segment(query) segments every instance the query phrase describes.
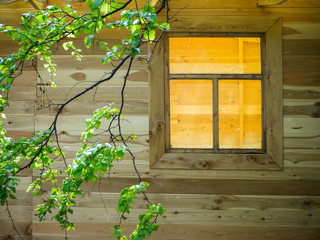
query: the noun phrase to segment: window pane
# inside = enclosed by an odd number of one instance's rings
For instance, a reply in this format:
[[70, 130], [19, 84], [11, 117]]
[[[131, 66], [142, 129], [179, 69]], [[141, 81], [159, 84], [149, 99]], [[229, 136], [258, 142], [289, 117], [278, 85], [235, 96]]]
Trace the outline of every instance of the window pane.
[[212, 105], [212, 80], [170, 80], [170, 142], [172, 148], [213, 148], [213, 130], [212, 126], [213, 122]]
[[219, 104], [219, 148], [238, 148], [257, 149], [261, 149], [261, 80], [219, 80], [218, 84]]
[[254, 37], [249, 38], [247, 37], [185, 37], [181, 38], [175, 37], [173, 38], [169, 38], [169, 69], [170, 73], [193, 74], [201, 73], [214, 74], [229, 74], [233, 73], [242, 74], [257, 74], [261, 73], [261, 61], [260, 38]]

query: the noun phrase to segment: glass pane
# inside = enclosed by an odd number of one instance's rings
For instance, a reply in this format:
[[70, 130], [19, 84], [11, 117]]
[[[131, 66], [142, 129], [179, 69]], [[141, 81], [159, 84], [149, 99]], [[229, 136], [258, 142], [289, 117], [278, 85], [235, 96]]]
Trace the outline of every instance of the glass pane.
[[219, 80], [218, 84], [219, 104], [219, 149], [228, 148], [261, 149], [261, 80]]
[[169, 69], [170, 73], [191, 74], [205, 73], [210, 74], [230, 74], [234, 73], [241, 74], [261, 74], [261, 61], [260, 38], [254, 37], [249, 38], [247, 37], [185, 37], [181, 38], [175, 37], [173, 38], [169, 38]]
[[212, 80], [170, 80], [170, 142], [172, 148], [212, 148], [213, 144], [213, 130], [212, 126], [213, 122], [212, 105]]

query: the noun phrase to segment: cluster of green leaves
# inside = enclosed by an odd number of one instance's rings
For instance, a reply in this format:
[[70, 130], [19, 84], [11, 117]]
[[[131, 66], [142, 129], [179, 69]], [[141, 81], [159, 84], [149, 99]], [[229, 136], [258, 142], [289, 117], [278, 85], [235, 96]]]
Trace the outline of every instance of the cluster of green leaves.
[[[1, 185], [0, 190], [0, 202], [3, 206], [8, 197], [12, 199], [16, 198], [14, 195], [16, 188], [15, 186], [18, 185], [19, 179], [16, 175], [17, 172], [24, 168], [28, 167], [31, 169], [37, 168], [42, 170], [50, 167], [54, 159], [51, 158], [50, 155], [55, 152], [55, 148], [51, 146], [47, 145], [43, 146], [43, 142], [48, 138], [49, 131], [46, 131], [42, 133], [37, 132], [34, 137], [30, 138], [30, 139], [23, 137], [16, 141], [14, 141], [10, 138], [5, 137], [6, 130], [2, 128], [3, 123], [0, 122], [0, 182]], [[26, 160], [30, 160], [29, 166], [23, 166], [23, 164]], [[52, 175], [48, 180], [53, 180]], [[35, 189], [39, 189], [35, 184]], [[38, 183], [44, 180], [40, 179]], [[45, 173], [49, 175], [51, 174]]]
[[[6, 106], [9, 106], [9, 104], [6, 97], [4, 97], [1, 93], [9, 90], [14, 79], [13, 73], [14, 74], [16, 70], [16, 67], [15, 62], [17, 58], [15, 53], [11, 54], [11, 55], [4, 58], [0, 58], [0, 92], [1, 90], [0, 99], [0, 113], [3, 112]], [[2, 27], [0, 23], [0, 32]]]
[[[98, 129], [103, 121], [109, 121], [111, 117], [118, 116], [119, 112], [119, 109], [112, 107], [106, 106], [95, 111], [92, 118], [85, 120], [87, 126], [85, 130], [82, 134], [83, 144], [81, 148], [78, 152], [74, 161], [65, 171], [67, 176], [62, 182], [60, 187], [57, 186], [51, 189], [51, 194], [47, 197], [47, 201], [36, 208], [39, 213], [38, 216], [40, 221], [43, 221], [49, 212], [51, 215], [53, 209], [59, 209], [51, 218], [57, 220], [60, 224], [62, 229], [74, 229], [74, 223], [69, 220], [69, 214], [73, 213], [72, 207], [76, 203], [75, 199], [82, 194], [81, 185], [85, 182], [96, 182], [103, 175], [113, 167], [113, 160], [122, 160], [126, 150], [125, 146], [117, 146], [106, 143], [100, 143], [99, 141], [95, 141], [91, 146], [88, 146], [88, 142], [94, 137], [93, 132]], [[41, 176], [31, 185], [29, 189], [34, 189], [34, 186], [39, 186], [38, 181], [47, 181]], [[44, 177], [52, 177], [52, 174]]]
[[[165, 210], [161, 204], [156, 205], [154, 204], [149, 204], [148, 211], [147, 211], [139, 216], [139, 222], [137, 225], [137, 227], [130, 236], [132, 240], [141, 240], [145, 239], [149, 237], [153, 231], [157, 231], [159, 226], [156, 222], [158, 216], [163, 214]], [[128, 188], [125, 188], [121, 191], [119, 200], [118, 202], [117, 211], [121, 213], [121, 219], [126, 220], [125, 214], [130, 214], [130, 209], [134, 199], [136, 198], [136, 194], [139, 194], [146, 191], [146, 187], [150, 185], [146, 182], [142, 182], [138, 185], [134, 185]], [[111, 237], [115, 237], [119, 240], [127, 240], [127, 237], [121, 234], [123, 230], [120, 226], [120, 224], [116, 224], [114, 227], [114, 231]]]
[[[112, 117], [116, 117], [117, 116], [121, 118], [121, 116], [119, 116], [119, 109], [114, 107], [112, 107], [112, 103], [110, 106], [106, 106], [102, 108], [95, 110], [93, 117], [85, 120], [86, 125], [86, 129], [85, 130], [81, 135], [83, 142], [84, 143], [85, 143], [91, 138], [92, 138], [94, 131], [98, 129], [100, 127], [103, 120], [109, 121]], [[86, 147], [86, 145], [83, 146]]]
[[162, 215], [165, 211], [165, 208], [160, 204], [156, 205], [154, 204], [150, 204], [148, 209], [149, 210], [144, 213], [140, 215], [139, 216], [139, 222], [137, 225], [137, 227], [131, 235], [130, 234], [131, 239], [136, 240], [142, 240], [146, 239], [150, 236], [153, 231], [157, 231], [159, 227], [157, 223], [156, 222], [157, 218]]
[[[156, 29], [165, 30], [169, 30], [169, 23], [158, 23], [158, 18], [154, 8], [146, 4], [140, 9], [135, 12], [133, 8], [121, 11], [121, 19], [110, 23], [106, 23], [106, 19], [111, 18], [113, 12], [122, 10], [127, 4], [131, 2], [130, 0], [125, 3], [114, 0], [86, 0], [88, 7], [88, 13], [80, 16], [73, 10], [71, 5], [66, 5], [61, 8], [55, 5], [49, 6], [44, 10], [40, 10], [34, 13], [27, 13], [22, 15], [22, 21], [19, 28], [0, 24], [0, 32], [3, 32], [21, 45], [20, 49], [16, 52], [5, 58], [0, 58], [0, 87], [2, 91], [7, 91], [15, 77], [14, 74], [20, 65], [21, 68], [24, 62], [31, 59], [35, 56], [40, 56], [41, 60], [47, 61], [43, 66], [55, 77], [56, 65], [52, 60], [53, 51], [55, 44], [66, 38], [75, 38], [82, 34], [86, 35], [84, 42], [88, 49], [94, 42], [107, 52], [105, 57], [101, 61], [104, 64], [113, 60], [122, 58], [126, 53], [133, 57], [140, 53], [140, 46], [143, 39], [147, 41], [153, 41], [156, 35], [155, 33]], [[122, 45], [116, 45], [108, 48], [106, 42], [96, 40], [96, 34], [105, 29], [117, 28], [120, 29], [125, 28], [132, 32], [122, 41]], [[72, 49], [71, 54], [75, 56], [77, 60], [82, 60], [81, 49], [76, 48], [72, 41], [68, 41], [63, 44], [65, 50]], [[0, 111], [3, 111], [3, 105], [8, 103], [5, 98], [0, 98]], [[55, 83], [50, 81], [51, 86], [56, 87]]]
[[[0, 31], [19, 43], [20, 47], [18, 51], [4, 58], [0, 58], [0, 113], [4, 117], [3, 111], [9, 104], [8, 100], [3, 93], [8, 92], [14, 80], [22, 71], [25, 62], [32, 59], [36, 56], [45, 61], [44, 67], [48, 70], [52, 77], [55, 77], [56, 66], [53, 61], [53, 53], [61, 41], [63, 48], [67, 51], [71, 50], [71, 55], [75, 56], [77, 60], [82, 60], [81, 49], [76, 48], [70, 38], [76, 38], [82, 34], [86, 36], [83, 41], [88, 49], [92, 44], [96, 44], [106, 51], [106, 56], [101, 60], [102, 64], [118, 59], [124, 59], [124, 56], [135, 58], [140, 52], [140, 46], [145, 42], [154, 41], [156, 37], [156, 29], [163, 31], [169, 29], [169, 25], [165, 23], [159, 24], [156, 10], [146, 3], [142, 9], [125, 9], [132, 0], [121, 2], [117, 0], [86, 0], [88, 7], [88, 14], [80, 15], [72, 9], [72, 5], [66, 5], [61, 8], [54, 6], [49, 6], [44, 10], [40, 10], [36, 12], [23, 14], [21, 23], [19, 27], [6, 26], [0, 23]], [[0, 120], [0, 202], [3, 206], [9, 197], [13, 199], [19, 179], [15, 174], [27, 168], [40, 170], [39, 177], [27, 188], [36, 196], [43, 192], [42, 187], [43, 183], [50, 181], [54, 185], [47, 197], [46, 201], [37, 207], [39, 219], [43, 221], [48, 214], [53, 214], [52, 218], [58, 221], [63, 229], [69, 229], [74, 228], [74, 224], [69, 219], [69, 215], [73, 213], [72, 207], [76, 204], [75, 199], [82, 194], [81, 185], [85, 182], [95, 182], [113, 167], [113, 161], [122, 159], [127, 149], [123, 146], [116, 146], [114, 140], [118, 141], [117, 135], [112, 141], [112, 145], [108, 143], [93, 142], [94, 131], [98, 129], [104, 120], [111, 121], [120, 117], [118, 108], [105, 107], [95, 111], [93, 118], [86, 120], [86, 128], [82, 135], [83, 144], [71, 165], [65, 170], [66, 176], [59, 187], [56, 180], [60, 172], [52, 166], [56, 158], [65, 154], [51, 145], [51, 136], [56, 132], [55, 123], [46, 131], [37, 133], [31, 139], [21, 137], [18, 141], [5, 137], [6, 132]], [[132, 235], [132, 239], [139, 239], [143, 236], [148, 237], [152, 230], [156, 230], [157, 226], [154, 221], [164, 212], [161, 206], [150, 205], [148, 211], [139, 217], [140, 222], [137, 229]], [[145, 182], [126, 189], [122, 192], [117, 210], [121, 212], [124, 220], [124, 214], [129, 214], [130, 205], [136, 195], [144, 191], [147, 185]], [[113, 29], [114, 28], [130, 30], [128, 35], [121, 44], [109, 47], [106, 42], [97, 40], [97, 34], [103, 30]], [[112, 22], [112, 15], [117, 12], [121, 12], [119, 20]], [[57, 87], [51, 78], [48, 83], [53, 87]], [[137, 139], [133, 134], [125, 139]], [[125, 141], [121, 133], [120, 140]]]
[[129, 30], [130, 34], [126, 38], [122, 40], [122, 45], [116, 45], [109, 49], [106, 55], [102, 60], [103, 64], [111, 61], [115, 58], [118, 59], [122, 58], [124, 54], [129, 54], [132, 58], [141, 53], [140, 47], [142, 40], [151, 41], [155, 40], [156, 34], [156, 29], [165, 30], [169, 30], [169, 23], [158, 23], [158, 17], [155, 9], [147, 4], [145, 4], [144, 7], [136, 11], [132, 7], [131, 9], [122, 11], [121, 15], [121, 19], [112, 23], [107, 23], [105, 26], [110, 29], [115, 28], [121, 29], [125, 28]]

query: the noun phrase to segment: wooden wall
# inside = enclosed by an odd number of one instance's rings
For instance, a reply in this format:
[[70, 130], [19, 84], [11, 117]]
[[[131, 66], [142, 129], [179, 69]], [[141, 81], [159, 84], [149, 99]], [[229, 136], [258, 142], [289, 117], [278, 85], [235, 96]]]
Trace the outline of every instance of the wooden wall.
[[[191, 26], [198, 26], [200, 31], [204, 23], [198, 22], [199, 16], [226, 16], [283, 17], [283, 50], [284, 160], [284, 171], [230, 171], [200, 170], [149, 170], [148, 123], [148, 65], [143, 61], [135, 61], [126, 92], [126, 104], [124, 117], [129, 120], [123, 124], [125, 133], [135, 133], [140, 139], [129, 143], [137, 158], [137, 165], [144, 180], [150, 183], [148, 195], [152, 201], [162, 203], [168, 211], [159, 219], [160, 227], [158, 232], [153, 234], [151, 239], [186, 239], [263, 240], [274, 239], [315, 240], [320, 239], [320, 69], [320, 2], [316, 0], [290, 0], [280, 5], [259, 7], [256, 0], [239, 1], [231, 0], [170, 0], [171, 14], [175, 14], [182, 8], [187, 7], [179, 12], [172, 21], [186, 22]], [[76, 223], [76, 231], [68, 231], [69, 239], [104, 239], [110, 235], [118, 217], [115, 208], [120, 189], [136, 183], [137, 179], [132, 167], [132, 163], [128, 158], [117, 164], [111, 174], [111, 181], [106, 175], [102, 180], [100, 186], [91, 184], [84, 187], [85, 192], [75, 207], [73, 218]], [[14, 137], [21, 135], [30, 136], [32, 131], [47, 128], [56, 110], [55, 106], [38, 110], [34, 106], [46, 105], [47, 101], [42, 99], [42, 83], [30, 66], [10, 92], [11, 106], [7, 112], [9, 134]], [[80, 135], [85, 125], [83, 121], [90, 116], [93, 110], [112, 102], [119, 103], [124, 68], [116, 78], [66, 107], [59, 119], [58, 128], [60, 140], [70, 163], [80, 144]], [[101, 67], [99, 63], [103, 53], [96, 50], [85, 50], [83, 61], [76, 63], [60, 49], [54, 61], [58, 70], [55, 81], [58, 85], [57, 89], [47, 88], [45, 94], [53, 103], [58, 103], [82, 90], [93, 81], [100, 79], [103, 74], [111, 70], [111, 65]], [[64, 238], [65, 232], [60, 232], [58, 224], [49, 220], [39, 223], [33, 207], [45, 200], [24, 195], [24, 190], [31, 181], [31, 173], [24, 174], [18, 192], [19, 200], [11, 202], [12, 213], [18, 228], [27, 239], [47, 240]], [[0, 219], [0, 239], [13, 239], [17, 238], [11, 227], [5, 211], [1, 208]], [[124, 226], [127, 233], [134, 229], [137, 215], [145, 209], [145, 202], [137, 200], [131, 214]], [[0, 55], [5, 55], [13, 48], [11, 42], [6, 39], [0, 38]], [[103, 38], [115, 40], [122, 37], [121, 32], [103, 36]], [[38, 60], [39, 71], [45, 80], [48, 76]], [[230, 24], [226, 31], [233, 30]], [[105, 210], [101, 198], [106, 203]], [[62, 167], [61, 161], [56, 167]], [[148, 53], [145, 47], [143, 54]]]

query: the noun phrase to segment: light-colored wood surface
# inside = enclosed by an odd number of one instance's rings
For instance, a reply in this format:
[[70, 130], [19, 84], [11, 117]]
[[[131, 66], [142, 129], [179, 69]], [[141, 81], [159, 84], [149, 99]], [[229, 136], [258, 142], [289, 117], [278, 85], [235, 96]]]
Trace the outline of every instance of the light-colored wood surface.
[[282, 20], [278, 19], [266, 33], [266, 54], [265, 79], [263, 88], [266, 95], [266, 102], [267, 106], [266, 115], [267, 121], [266, 119], [267, 154], [274, 162], [278, 164], [280, 168], [283, 168], [283, 124], [282, 120], [283, 116], [282, 103], [282, 43], [281, 38]]
[[[136, 61], [130, 74], [126, 94], [127, 104], [124, 110], [124, 133], [136, 133], [138, 140], [127, 142], [137, 158], [137, 166], [144, 181], [150, 182], [149, 197], [154, 202], [160, 201], [167, 209], [165, 216], [159, 219], [160, 229], [150, 237], [155, 240], [219, 239], [224, 240], [270, 240], [320, 240], [320, 127], [320, 59], [320, 2], [316, 0], [289, 0], [279, 5], [257, 7], [258, 0], [239, 1], [235, 0], [202, 1], [188, 0], [169, 1], [172, 15], [178, 12], [171, 24], [173, 30], [200, 32], [210, 32], [247, 31], [251, 28], [261, 31], [281, 17], [284, 24], [277, 24], [277, 31], [282, 31], [282, 55], [273, 56], [275, 65], [280, 64], [283, 57], [283, 96], [272, 100], [271, 105], [283, 103], [283, 117], [275, 119], [276, 124], [283, 124], [283, 145], [277, 151], [283, 152], [283, 171], [272, 171], [268, 165], [264, 170], [241, 170], [207, 169], [208, 164], [220, 164], [209, 157], [202, 159], [190, 158], [185, 160], [194, 165], [194, 170], [165, 169], [171, 164], [168, 160], [162, 169], [150, 168], [149, 160], [162, 155], [166, 148], [161, 143], [165, 131], [163, 123], [165, 105], [157, 101], [157, 108], [150, 108], [164, 93], [159, 91], [165, 83], [164, 72], [156, 71], [163, 67], [164, 61], [150, 61], [150, 72], [145, 61]], [[130, 159], [127, 155], [122, 162], [116, 163], [110, 174], [111, 183], [106, 175], [102, 180], [100, 196], [98, 185], [87, 184], [75, 208], [76, 231], [69, 231], [69, 239], [86, 240], [106, 239], [110, 236], [118, 216], [114, 211], [120, 189], [136, 183], [137, 179]], [[15, 138], [31, 135], [33, 131], [47, 128], [58, 107], [39, 108], [40, 104], [49, 103], [41, 99], [40, 87], [45, 88], [30, 66], [24, 74], [14, 84], [10, 93], [11, 106], [6, 111], [7, 117], [5, 121], [9, 135]], [[83, 121], [90, 116], [95, 109], [115, 101], [119, 107], [119, 91], [125, 72], [124, 67], [114, 80], [75, 102], [65, 108], [59, 120], [58, 131], [61, 144], [67, 155], [67, 162], [71, 163], [80, 145], [80, 135], [85, 125]], [[84, 49], [84, 61], [74, 63], [68, 54], [60, 48], [54, 60], [58, 70], [55, 81], [58, 85], [57, 89], [46, 88], [46, 92], [52, 101], [59, 103], [88, 86], [93, 81], [99, 80], [105, 72], [110, 72], [112, 65], [101, 66], [100, 61], [105, 53], [98, 49]], [[10, 202], [16, 225], [24, 239], [51, 240], [63, 239], [66, 232], [60, 231], [57, 223], [48, 221], [41, 223], [36, 219], [34, 206], [42, 202], [44, 198], [33, 198], [24, 192], [31, 180], [31, 174], [35, 177], [39, 173], [30, 171], [21, 174], [21, 182], [17, 190], [18, 200]], [[28, 12], [32, 10], [31, 4], [20, 1], [10, 5], [0, 6], [0, 22], [17, 25], [20, 20], [18, 13]], [[12, 228], [6, 212], [0, 208], [0, 239], [18, 239]], [[125, 233], [129, 234], [135, 228], [137, 216], [145, 209], [146, 203], [139, 198], [135, 203], [128, 224], [123, 225]], [[0, 55], [5, 56], [18, 48], [9, 38], [0, 35]], [[126, 33], [120, 30], [101, 34], [101, 38], [111, 40], [109, 44], [114, 44]], [[249, 164], [260, 159], [253, 156], [252, 160], [229, 157], [236, 162], [231, 164]], [[43, 62], [38, 62], [39, 72], [45, 81], [50, 77], [43, 68]], [[163, 42], [155, 52], [158, 59], [163, 57], [161, 49]], [[84, 12], [84, 2], [75, 3], [80, 11]], [[56, 164], [57, 169], [63, 169], [63, 162], [59, 159]], [[154, 73], [163, 81], [153, 82]], [[148, 50], [144, 45], [142, 52], [146, 57]], [[108, 214], [104, 208], [101, 197], [105, 200]], [[155, 112], [161, 113], [157, 118], [153, 118]], [[83, 45], [80, 38], [75, 44]], [[177, 162], [177, 156], [173, 156], [173, 163]], [[57, 0], [51, 3], [65, 4]], [[275, 80], [274, 84], [278, 87], [279, 81]], [[149, 145], [155, 146], [150, 152]], [[68, 87], [74, 87], [68, 92]]]
[[170, 80], [170, 146], [173, 148], [213, 148], [213, 132], [212, 93], [212, 80]]
[[[164, 88], [165, 82], [164, 62], [165, 60], [163, 50], [164, 46], [164, 42], [163, 37], [158, 43], [155, 48], [154, 53], [149, 64], [149, 98], [149, 106], [152, 105], [152, 108], [149, 107], [149, 143], [151, 147], [150, 150], [150, 167], [164, 154], [165, 150], [165, 146], [164, 141], [165, 137], [164, 120], [164, 110], [165, 106], [163, 101], [159, 101], [159, 99], [165, 96]], [[154, 79], [159, 79], [159, 81]]]

